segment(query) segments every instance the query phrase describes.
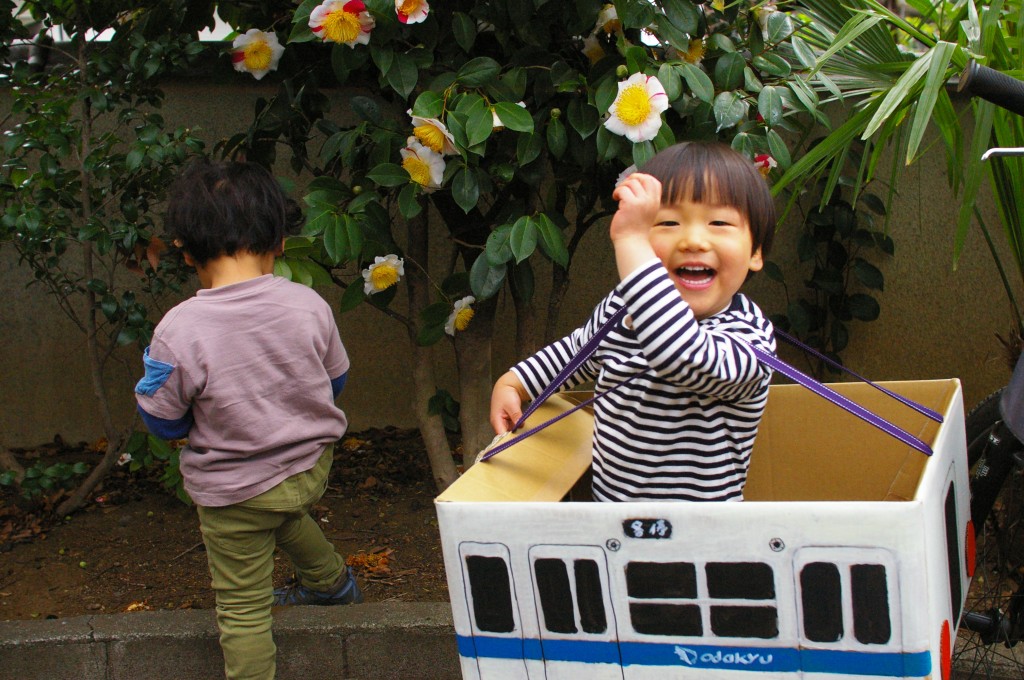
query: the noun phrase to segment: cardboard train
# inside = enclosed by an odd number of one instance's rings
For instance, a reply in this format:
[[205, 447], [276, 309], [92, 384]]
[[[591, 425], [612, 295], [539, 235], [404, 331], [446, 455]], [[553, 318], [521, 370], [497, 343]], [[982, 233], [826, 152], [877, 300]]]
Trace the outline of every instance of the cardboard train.
[[[773, 386], [757, 440], [743, 503], [588, 503], [592, 417], [583, 409], [472, 468], [435, 500], [463, 679], [634, 680], [761, 678], [949, 678], [952, 643], [973, 568], [973, 531], [969, 524], [969, 496], [962, 395], [958, 380], [883, 383], [887, 388], [944, 415], [939, 425], [864, 384], [837, 384], [830, 387], [926, 442], [934, 452], [928, 457], [796, 385]], [[550, 399], [531, 418], [528, 428], [561, 413], [583, 397], [565, 392]]]

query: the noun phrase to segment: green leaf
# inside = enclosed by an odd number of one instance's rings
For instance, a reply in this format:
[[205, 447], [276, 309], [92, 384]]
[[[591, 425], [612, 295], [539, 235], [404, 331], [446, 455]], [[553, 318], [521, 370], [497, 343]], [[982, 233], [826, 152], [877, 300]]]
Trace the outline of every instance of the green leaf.
[[743, 72], [746, 65], [746, 61], [741, 54], [735, 52], [731, 52], [722, 55], [715, 64], [713, 75], [714, 82], [720, 90], [734, 90], [741, 87], [743, 83]]
[[720, 131], [734, 126], [746, 117], [747, 109], [747, 104], [739, 93], [730, 91], [720, 93], [715, 99], [713, 110], [717, 125], [716, 131]]
[[411, 179], [408, 173], [402, 166], [391, 163], [385, 163], [377, 166], [370, 170], [366, 176], [378, 185], [388, 187], [394, 187], [403, 185], [409, 183]]
[[863, 321], [874, 321], [880, 316], [880, 305], [874, 297], [866, 294], [857, 293], [852, 295], [848, 299], [848, 305], [849, 311], [853, 318]]
[[852, 268], [854, 274], [858, 281], [866, 287], [875, 290], [884, 290], [884, 277], [881, 271], [877, 267], [859, 257], [853, 260]]
[[401, 215], [407, 219], [417, 216], [421, 211], [422, 206], [418, 199], [419, 191], [419, 187], [417, 184], [410, 182], [399, 192], [399, 208]]
[[768, 126], [773, 127], [777, 125], [782, 121], [783, 109], [783, 101], [779, 88], [772, 86], [765, 86], [758, 95], [758, 112], [762, 117]]
[[489, 262], [487, 257], [477, 257], [470, 269], [470, 283], [474, 296], [480, 301], [493, 297], [502, 287], [508, 270], [504, 264], [494, 268]]
[[916, 109], [907, 144], [906, 160], [908, 164], [915, 158], [926, 128], [931, 120], [935, 105], [939, 95], [948, 96], [945, 92], [949, 63], [956, 46], [948, 42], [940, 41], [927, 54], [919, 59], [929, 59], [927, 75], [921, 92], [917, 100]]
[[500, 64], [490, 57], [477, 57], [468, 61], [461, 67], [457, 73], [456, 80], [461, 84], [468, 87], [482, 87], [487, 85], [498, 77], [501, 69]]
[[516, 220], [512, 227], [509, 238], [509, 244], [517, 263], [519, 263], [531, 256], [536, 249], [538, 241], [538, 232], [533, 219], [527, 216], [523, 216]]
[[563, 238], [562, 232], [546, 214], [541, 213], [534, 220], [539, 236], [539, 244], [543, 253], [550, 259], [564, 268], [568, 268], [569, 253]]
[[693, 95], [702, 101], [711, 104], [714, 98], [714, 86], [711, 80], [703, 70], [692, 64], [684, 62], [677, 67], [681, 69], [683, 77], [686, 81]]
[[440, 118], [444, 109], [444, 100], [443, 95], [437, 92], [428, 90], [421, 93], [416, 99], [412, 108], [413, 115], [425, 118]]
[[346, 287], [339, 303], [339, 312], [343, 313], [351, 310], [357, 307], [366, 299], [366, 295], [364, 291], [361, 278], [355, 280]]
[[548, 148], [553, 157], [560, 159], [565, 152], [568, 144], [568, 140], [564, 126], [560, 119], [551, 119], [548, 123], [546, 130], [546, 139]]
[[780, 55], [773, 53], [763, 53], [752, 58], [752, 64], [755, 68], [764, 73], [781, 78], [786, 78], [791, 74], [792, 69], [789, 63]]
[[333, 264], [337, 264], [350, 258], [350, 246], [348, 236], [348, 232], [345, 222], [352, 219], [347, 215], [342, 216], [334, 216], [334, 219], [330, 221], [324, 231], [324, 246], [328, 256]]
[[632, 156], [633, 162], [638, 168], [642, 168], [655, 154], [654, 144], [650, 141], [645, 141], [634, 143], [632, 149]]
[[412, 92], [418, 81], [419, 69], [414, 59], [404, 53], [397, 53], [393, 63], [386, 73], [387, 82], [404, 100]]
[[691, 36], [696, 35], [701, 17], [700, 11], [697, 7], [695, 3], [689, 0], [662, 0], [660, 4], [667, 18], [677, 30]]
[[568, 107], [568, 117], [570, 125], [575, 129], [582, 139], [586, 139], [595, 132], [600, 123], [598, 110], [580, 98], [576, 98], [571, 101]]
[[517, 143], [517, 159], [520, 166], [526, 166], [537, 158], [543, 149], [544, 143], [541, 135], [537, 134], [520, 134]]
[[452, 195], [456, 202], [463, 210], [467, 214], [476, 206], [479, 200], [480, 190], [479, 183], [475, 172], [467, 168], [463, 168], [457, 172], [451, 183]]
[[519, 132], [530, 133], [534, 132], [534, 122], [532, 117], [526, 109], [514, 103], [501, 101], [494, 104], [494, 109], [505, 128]]
[[490, 136], [493, 130], [493, 115], [485, 100], [478, 96], [470, 108], [466, 128], [466, 132], [468, 140], [468, 145], [471, 147], [486, 141]]
[[668, 63], [662, 63], [659, 68], [657, 76], [665, 91], [668, 101], [672, 102], [677, 100], [681, 96], [682, 86], [681, 77], [677, 69], [672, 65]]
[[380, 105], [374, 100], [365, 96], [355, 95], [350, 100], [350, 105], [353, 111], [363, 120], [374, 123], [380, 122], [381, 114]]
[[513, 253], [510, 242], [511, 234], [513, 225], [507, 224], [498, 227], [491, 232], [486, 241], [484, 254], [490, 265], [497, 267], [502, 265], [512, 259]]
[[781, 43], [794, 32], [794, 28], [792, 20], [788, 12], [780, 11], [770, 13], [767, 23], [767, 34], [766, 38], [769, 43], [776, 45]]
[[470, 52], [475, 41], [477, 34], [476, 22], [470, 16], [463, 12], [454, 12], [452, 16], [452, 31], [457, 43], [466, 54]]
[[791, 156], [787, 146], [779, 134], [773, 130], [767, 130], [766, 137], [770, 153], [783, 171], [787, 170], [792, 164]]

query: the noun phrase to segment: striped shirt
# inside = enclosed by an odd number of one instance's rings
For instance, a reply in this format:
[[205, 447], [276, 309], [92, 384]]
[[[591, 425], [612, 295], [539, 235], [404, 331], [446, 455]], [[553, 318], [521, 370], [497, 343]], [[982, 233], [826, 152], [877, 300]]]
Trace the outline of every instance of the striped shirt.
[[[738, 292], [726, 310], [699, 321], [678, 292], [660, 261], [653, 261], [629, 275], [595, 309], [587, 324], [511, 368], [532, 398], [538, 396], [612, 314], [625, 306], [629, 315], [603, 339], [592, 356], [570, 376], [561, 389], [569, 389], [591, 380], [602, 397], [594, 403], [595, 421], [593, 440], [593, 496], [599, 501], [709, 501], [742, 500], [751, 451], [767, 399], [771, 370], [759, 364], [749, 344], [775, 353], [774, 328], [752, 301]], [[631, 381], [612, 393], [607, 391], [626, 380]]]

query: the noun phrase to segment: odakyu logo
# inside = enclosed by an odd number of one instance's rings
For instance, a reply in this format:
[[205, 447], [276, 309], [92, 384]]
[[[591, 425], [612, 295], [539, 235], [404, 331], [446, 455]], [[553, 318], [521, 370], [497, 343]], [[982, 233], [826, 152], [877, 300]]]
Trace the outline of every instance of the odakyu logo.
[[720, 650], [701, 652], [686, 647], [676, 646], [674, 652], [684, 664], [690, 666], [714, 666], [725, 665], [734, 666], [771, 665], [774, 659], [773, 654], [763, 654], [756, 652], [724, 652]]

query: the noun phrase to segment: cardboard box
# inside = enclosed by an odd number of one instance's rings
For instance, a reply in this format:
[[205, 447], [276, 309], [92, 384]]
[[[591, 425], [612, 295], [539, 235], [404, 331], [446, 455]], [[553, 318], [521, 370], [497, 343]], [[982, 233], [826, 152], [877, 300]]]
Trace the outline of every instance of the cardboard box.
[[[928, 457], [796, 385], [773, 386], [754, 450], [744, 503], [586, 503], [586, 479], [590, 461], [592, 418], [584, 409], [474, 467], [435, 500], [464, 678], [628, 679], [705, 678], [943, 677], [969, 581], [966, 555], [969, 503], [962, 394], [958, 380], [885, 383], [890, 389], [944, 415], [941, 427], [865, 384], [838, 384], [831, 387], [930, 444], [935, 454]], [[536, 411], [528, 427], [562, 413], [578, 396], [558, 394]]]

